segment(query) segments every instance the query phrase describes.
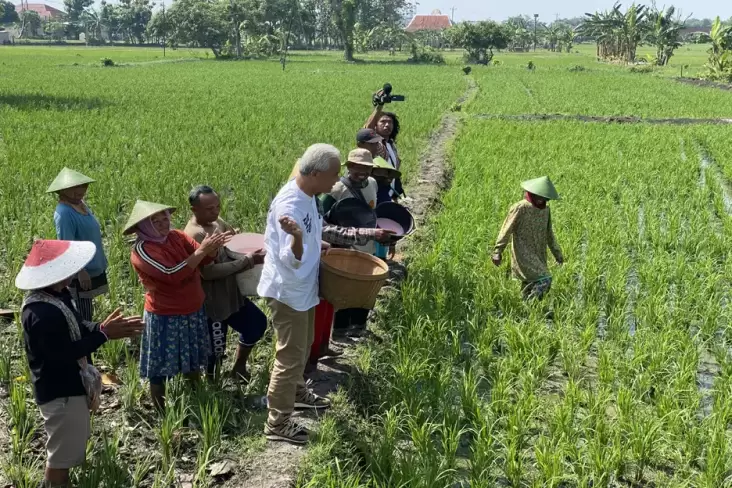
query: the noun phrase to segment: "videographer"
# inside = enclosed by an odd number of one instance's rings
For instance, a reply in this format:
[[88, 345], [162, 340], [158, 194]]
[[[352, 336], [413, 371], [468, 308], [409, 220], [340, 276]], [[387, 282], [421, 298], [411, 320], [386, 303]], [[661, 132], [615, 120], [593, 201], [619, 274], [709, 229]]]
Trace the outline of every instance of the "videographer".
[[[400, 170], [401, 163], [396, 144], [396, 140], [400, 130], [400, 123], [395, 113], [382, 111], [384, 104], [393, 101], [401, 101], [405, 98], [399, 96], [391, 95], [391, 85], [386, 84], [383, 89], [378, 91], [373, 97], [372, 102], [375, 108], [365, 124], [365, 128], [375, 130], [377, 134], [383, 138], [378, 148], [378, 155], [382, 157], [396, 170]], [[402, 186], [401, 177], [393, 179], [391, 197], [395, 201], [406, 196]]]

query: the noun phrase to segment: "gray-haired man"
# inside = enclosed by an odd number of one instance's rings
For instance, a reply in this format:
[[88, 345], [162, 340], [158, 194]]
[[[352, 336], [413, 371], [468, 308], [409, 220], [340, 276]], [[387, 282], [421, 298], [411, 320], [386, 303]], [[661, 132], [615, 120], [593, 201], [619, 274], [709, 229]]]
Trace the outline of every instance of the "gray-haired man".
[[335, 147], [325, 144], [316, 144], [309, 147], [300, 159], [296, 176], [285, 184], [270, 205], [265, 234], [266, 255], [258, 290], [259, 295], [266, 298], [272, 313], [273, 326], [277, 335], [276, 355], [267, 395], [269, 413], [264, 432], [269, 440], [282, 440], [301, 444], [307, 442], [310, 432], [291, 417], [295, 409], [324, 409], [330, 406], [330, 401], [316, 395], [306, 387], [303, 375], [314, 333], [314, 310], [318, 303], [318, 277], [322, 239], [322, 219], [319, 213], [316, 195], [329, 192], [338, 180], [340, 169], [340, 153]]

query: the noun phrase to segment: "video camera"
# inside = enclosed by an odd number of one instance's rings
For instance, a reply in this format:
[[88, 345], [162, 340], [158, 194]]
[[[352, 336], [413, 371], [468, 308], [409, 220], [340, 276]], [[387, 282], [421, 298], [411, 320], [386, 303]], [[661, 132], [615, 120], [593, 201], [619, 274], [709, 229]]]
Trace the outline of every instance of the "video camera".
[[405, 96], [401, 95], [392, 95], [392, 85], [389, 83], [385, 83], [382, 89], [375, 94], [372, 101], [374, 106], [381, 105], [388, 103], [405, 101]]

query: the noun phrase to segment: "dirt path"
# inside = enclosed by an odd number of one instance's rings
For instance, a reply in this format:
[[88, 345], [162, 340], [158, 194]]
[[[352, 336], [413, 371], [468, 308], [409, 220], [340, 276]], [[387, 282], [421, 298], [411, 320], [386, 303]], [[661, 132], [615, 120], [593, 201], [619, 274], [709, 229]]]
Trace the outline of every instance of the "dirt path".
[[[407, 187], [407, 194], [412, 200], [408, 205], [413, 214], [418, 225], [422, 224], [443, 190], [449, 186], [451, 176], [447, 161], [448, 151], [448, 143], [457, 133], [462, 116], [459, 111], [449, 111], [444, 114], [437, 128], [431, 136], [420, 158], [421, 164], [418, 172]], [[283, 443], [268, 442], [266, 449], [249, 462], [244, 476], [230, 480], [225, 486], [241, 488], [290, 488], [295, 484], [300, 466], [307, 452], [307, 448]], [[311, 386], [319, 394], [323, 395], [335, 391], [339, 385], [344, 384], [350, 371], [352, 352], [346, 347], [344, 357], [336, 362], [321, 363]], [[457, 102], [458, 106], [464, 104], [477, 92], [477, 85], [472, 78], [467, 78], [467, 89]], [[401, 264], [405, 249], [400, 248], [395, 261], [390, 264], [401, 277], [398, 269], [404, 270]], [[311, 427], [317, 429], [317, 419], [312, 417], [300, 417]]]
[[679, 125], [725, 125], [732, 124], [732, 118], [645, 118], [629, 116], [603, 116], [555, 114], [520, 114], [516, 115], [494, 114], [475, 114], [474, 117], [484, 119], [492, 119], [514, 121], [572, 121], [625, 124]]
[[682, 83], [689, 84], [694, 86], [703, 87], [708, 87], [720, 89], [730, 91], [732, 91], [732, 84], [728, 84], [715, 82], [706, 80], [689, 78], [676, 78], [677, 81]]

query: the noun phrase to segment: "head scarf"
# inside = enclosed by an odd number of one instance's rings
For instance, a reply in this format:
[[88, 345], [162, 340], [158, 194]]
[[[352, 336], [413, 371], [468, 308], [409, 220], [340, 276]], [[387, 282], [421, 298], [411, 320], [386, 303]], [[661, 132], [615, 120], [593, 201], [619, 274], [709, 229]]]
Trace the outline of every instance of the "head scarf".
[[[167, 240], [167, 235], [161, 236], [154, 226], [150, 217], [136, 224], [135, 232], [140, 240], [147, 242], [163, 243]], [[166, 217], [170, 218], [170, 213], [168, 209], [164, 211]]]
[[[537, 196], [529, 192], [525, 192], [525, 199], [530, 202], [533, 206], [539, 209], [543, 209], [546, 208], [546, 204], [547, 204], [546, 200], [539, 202], [536, 199]], [[542, 198], [544, 197], [540, 197], [538, 198]]]

